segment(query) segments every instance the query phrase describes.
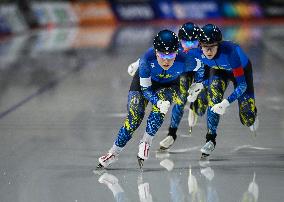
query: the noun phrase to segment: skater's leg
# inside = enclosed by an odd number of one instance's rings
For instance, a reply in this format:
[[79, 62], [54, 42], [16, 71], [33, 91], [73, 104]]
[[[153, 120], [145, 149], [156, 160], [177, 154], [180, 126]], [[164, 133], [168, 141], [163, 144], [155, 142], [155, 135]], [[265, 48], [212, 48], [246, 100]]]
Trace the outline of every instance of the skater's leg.
[[[165, 114], [161, 113], [159, 108], [155, 105], [152, 105], [152, 111], [151, 111], [147, 120], [147, 124], [145, 132], [143, 137], [141, 140], [139, 145], [138, 160], [140, 167], [142, 167], [143, 163], [142, 161], [149, 158], [149, 149], [152, 143], [152, 139], [153, 139], [158, 130], [161, 126], [164, 120]], [[157, 91], [157, 94], [160, 100], [166, 100], [172, 103], [175, 98], [176, 94], [176, 93], [175, 89], [168, 87], [170, 88], [164, 88]]]
[[243, 94], [238, 100], [239, 110], [239, 114], [240, 120], [242, 124], [249, 127], [253, 125], [255, 122], [257, 114], [257, 110], [255, 106], [255, 99], [252, 97], [246, 94]]
[[201, 90], [201, 91], [197, 97], [197, 98], [194, 102], [190, 104], [190, 106], [188, 114], [189, 133], [190, 135], [192, 131], [192, 128], [196, 125], [198, 116], [203, 116], [205, 113], [208, 106], [207, 93], [207, 87]]
[[138, 128], [142, 121], [145, 113], [145, 110], [147, 103], [146, 99], [143, 96], [141, 92], [137, 91], [130, 91], [128, 96], [128, 100], [127, 109], [128, 113], [123, 125], [120, 129], [118, 133], [117, 137], [112, 147], [107, 154], [99, 158], [99, 163], [100, 161], [101, 166], [106, 167], [117, 159], [117, 157], [122, 150], [126, 144], [132, 137], [134, 131]]
[[178, 93], [181, 102], [178, 103], [174, 105], [172, 110], [171, 121], [167, 136], [160, 143], [160, 149], [165, 150], [163, 149], [167, 149], [172, 146], [172, 145], [176, 139], [177, 136], [176, 133], [181, 120], [184, 113], [184, 110], [187, 100], [189, 86], [191, 85], [193, 77], [193, 73], [186, 73], [188, 74], [184, 74], [180, 77], [179, 94]]
[[201, 91], [197, 97], [197, 99], [190, 105], [190, 109], [194, 111], [196, 115], [201, 116], [203, 116], [205, 113], [208, 106], [208, 87], [205, 86]]
[[227, 80], [221, 77], [213, 77], [210, 83], [210, 85], [208, 91], [208, 102], [207, 119], [207, 123], [208, 131], [206, 137], [206, 143], [201, 149], [202, 155], [209, 156], [214, 149], [216, 144], [217, 128], [219, 123], [220, 115], [211, 111], [212, 106], [222, 101], [224, 93], [227, 87]]
[[208, 104], [207, 117], [207, 121], [208, 133], [213, 135], [216, 134], [216, 131], [219, 123], [220, 115], [211, 111], [211, 108], [216, 104], [221, 102], [223, 98], [224, 93], [227, 87], [227, 80], [220, 77], [216, 77], [214, 78], [213, 78], [209, 88], [208, 91]]
[[115, 145], [119, 147], [124, 147], [129, 140], [131, 139], [134, 132], [140, 125], [144, 117], [145, 113], [145, 109], [148, 103], [141, 93], [137, 91], [131, 91], [129, 92], [128, 101], [128, 106], [127, 104], [128, 113], [123, 126], [120, 129], [117, 137], [115, 141]]
[[253, 78], [252, 67], [250, 62], [249, 62], [245, 69], [245, 75], [247, 86], [247, 88], [244, 94], [238, 99], [239, 111], [239, 115], [241, 123], [246, 126], [250, 127], [251, 132], [252, 131], [256, 131], [258, 127], [257, 108], [256, 110], [254, 91]]
[[174, 106], [172, 112], [170, 127], [171, 128], [178, 128], [179, 125], [184, 112], [184, 108], [187, 101], [188, 91], [190, 85], [191, 85], [193, 78], [193, 74], [183, 74], [180, 78], [179, 95], [181, 102], [182, 103], [176, 104]]

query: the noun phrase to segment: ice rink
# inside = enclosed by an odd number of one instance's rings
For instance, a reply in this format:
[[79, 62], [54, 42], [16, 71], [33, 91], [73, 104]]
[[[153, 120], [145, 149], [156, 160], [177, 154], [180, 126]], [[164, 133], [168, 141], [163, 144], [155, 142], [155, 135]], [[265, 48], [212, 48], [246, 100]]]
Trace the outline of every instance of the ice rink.
[[[149, 105], [143, 122], [121, 154], [118, 161], [102, 172], [94, 172], [98, 157], [105, 153], [111, 147], [126, 114], [127, 95], [132, 77], [127, 74], [127, 65], [134, 61], [151, 45], [153, 36], [164, 27], [177, 31], [179, 26], [159, 25], [123, 25], [116, 27], [99, 27], [80, 29], [70, 28], [37, 31], [17, 36], [1, 41], [0, 46], [0, 164], [0, 202], [109, 202], [113, 201], [128, 202], [187, 202], [282, 202], [284, 195], [284, 59], [283, 53], [284, 43], [284, 24], [241, 24], [221, 26], [225, 39], [233, 40], [241, 44], [253, 63], [254, 82], [260, 125], [256, 135], [240, 123], [238, 113], [237, 102], [230, 106], [227, 112], [221, 119], [218, 131], [217, 146], [209, 161], [200, 161], [200, 148], [204, 143], [206, 132], [205, 117], [201, 117], [191, 136], [188, 134], [187, 109], [184, 115], [178, 133], [178, 137], [173, 147], [167, 152], [162, 153], [158, 151], [160, 141], [166, 136], [171, 113], [167, 114], [163, 125], [156, 135], [150, 150], [150, 157], [145, 163], [143, 173], [139, 169], [136, 157], [139, 143], [145, 128], [145, 122], [150, 110]], [[78, 45], [75, 40], [71, 44], [61, 44], [62, 40], [72, 40], [77, 37], [83, 37]]]

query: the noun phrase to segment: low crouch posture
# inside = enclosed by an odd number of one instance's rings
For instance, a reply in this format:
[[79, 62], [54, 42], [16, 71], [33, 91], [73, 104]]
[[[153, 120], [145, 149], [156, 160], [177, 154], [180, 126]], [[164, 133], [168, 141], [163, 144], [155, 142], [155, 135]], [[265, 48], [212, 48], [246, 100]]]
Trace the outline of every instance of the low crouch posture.
[[156, 133], [161, 126], [171, 103], [181, 103], [179, 96], [179, 78], [182, 73], [197, 71], [198, 73], [195, 79], [197, 82], [203, 79], [203, 68], [196, 68], [197, 64], [195, 58], [186, 57], [184, 53], [178, 50], [179, 42], [178, 38], [175, 33], [169, 30], [161, 30], [155, 37], [153, 43], [153, 48], [151, 48], [140, 58], [138, 71], [134, 75], [129, 91], [127, 109], [128, 113], [124, 123], [120, 129], [113, 145], [107, 153], [99, 158], [99, 163], [98, 168], [105, 167], [117, 160], [118, 156], [141, 123], [145, 114], [145, 109], [149, 101], [152, 105], [152, 109], [148, 117], [145, 131], [139, 145], [137, 157], [140, 168], [142, 168], [144, 161], [149, 158], [149, 150], [153, 139]]
[[[203, 64], [210, 68], [209, 73], [207, 97], [208, 98], [207, 123], [208, 131], [206, 135], [206, 143], [201, 149], [202, 157], [206, 157], [209, 156], [216, 146], [217, 129], [219, 122], [220, 116], [224, 114], [229, 106], [236, 100], [238, 100], [240, 122], [244, 125], [249, 127], [251, 131], [255, 131], [258, 127], [257, 110], [255, 104], [254, 88], [253, 83], [253, 75], [251, 62], [240, 46], [230, 41], [222, 41], [222, 34], [219, 28], [215, 25], [211, 24], [207, 24], [201, 28], [201, 32], [199, 38], [200, 48], [190, 50], [193, 55], [201, 60]], [[234, 85], [234, 90], [227, 98], [223, 98], [226, 89], [227, 89], [229, 81], [232, 81]], [[195, 102], [199, 102], [197, 99]]]
[[[197, 115], [202, 116], [206, 111], [207, 105], [206, 98], [206, 93], [202, 93], [198, 94], [203, 88], [203, 84], [198, 83], [194, 80], [195, 74], [194, 72], [186, 72], [180, 75], [179, 94], [181, 103], [176, 103], [172, 109], [171, 120], [167, 135], [160, 143], [160, 149], [163, 150], [169, 149], [174, 143], [177, 137], [177, 131], [184, 113], [185, 106], [187, 102], [187, 96], [191, 95], [189, 102], [193, 102], [197, 97], [197, 94], [203, 102], [198, 103], [189, 109], [188, 124], [189, 122], [189, 133], [191, 133], [191, 129], [196, 123], [197, 119]], [[187, 22], [182, 25], [179, 29], [178, 34], [179, 42], [179, 51], [182, 51], [187, 57], [191, 57], [189, 50], [195, 48], [197, 48], [199, 44], [198, 39], [200, 32], [200, 28], [195, 24], [191, 22]], [[129, 65], [128, 70], [128, 75], [134, 76], [139, 66], [139, 59], [133, 63]], [[202, 65], [200, 60], [196, 59], [199, 65]], [[204, 69], [206, 73], [207, 72], [207, 68]]]

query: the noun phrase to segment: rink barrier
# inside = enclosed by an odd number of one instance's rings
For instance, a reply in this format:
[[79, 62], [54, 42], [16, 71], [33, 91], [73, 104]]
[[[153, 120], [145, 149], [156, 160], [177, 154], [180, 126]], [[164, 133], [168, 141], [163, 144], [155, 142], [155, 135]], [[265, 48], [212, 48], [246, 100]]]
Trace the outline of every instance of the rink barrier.
[[[42, 28], [51, 29], [55, 27], [85, 26], [94, 25], [111, 25], [125, 23], [140, 23], [167, 24], [171, 23], [175, 24], [185, 22], [190, 20], [200, 24], [203, 22], [216, 22], [222, 24], [243, 22], [248, 23], [267, 23], [269, 22], [284, 23], [284, 3], [271, 1], [267, 2], [259, 1], [248, 2], [246, 3], [231, 1], [218, 1], [210, 0], [204, 1], [190, 0], [186, 1], [182, 0], [159, 0], [155, 1], [145, 0], [134, 0], [130, 2], [115, 0], [83, 1], [69, 2], [68, 0], [59, 2], [30, 2], [29, 6], [33, 15], [35, 16], [36, 23]], [[16, 34], [28, 31], [31, 26], [25, 20], [24, 12], [22, 14], [15, 4], [0, 4], [0, 34]]]

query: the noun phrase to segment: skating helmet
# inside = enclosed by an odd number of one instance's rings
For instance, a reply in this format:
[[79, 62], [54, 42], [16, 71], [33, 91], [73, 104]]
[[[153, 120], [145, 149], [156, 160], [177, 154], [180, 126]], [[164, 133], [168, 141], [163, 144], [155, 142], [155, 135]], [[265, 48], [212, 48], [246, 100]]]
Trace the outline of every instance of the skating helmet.
[[153, 44], [155, 50], [166, 54], [175, 52], [178, 50], [179, 42], [177, 35], [173, 32], [169, 30], [162, 30], [156, 35], [154, 39]]
[[199, 40], [198, 39], [198, 37], [200, 33], [200, 28], [195, 24], [191, 22], [186, 22], [188, 23], [183, 24], [180, 28], [178, 32], [178, 36], [180, 40], [191, 41]]
[[206, 44], [211, 44], [217, 42], [221, 42], [222, 40], [222, 34], [220, 30], [216, 25], [212, 24], [207, 24], [201, 28], [199, 38], [199, 42]]

